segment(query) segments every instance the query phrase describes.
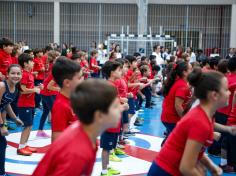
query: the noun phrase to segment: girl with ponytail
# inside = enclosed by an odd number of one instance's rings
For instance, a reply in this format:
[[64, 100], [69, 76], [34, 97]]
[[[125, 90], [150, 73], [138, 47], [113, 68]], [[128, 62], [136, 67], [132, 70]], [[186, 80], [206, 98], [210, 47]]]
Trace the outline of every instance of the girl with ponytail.
[[202, 73], [201, 68], [196, 68], [193, 72], [189, 74], [188, 79], [190, 85], [194, 87], [194, 96], [201, 101], [199, 105], [192, 109], [182, 118], [168, 138], [165, 144], [154, 161], [149, 171], [148, 176], [152, 176], [156, 175], [167, 176], [176, 175], [174, 176], [191, 175], [201, 176], [206, 175], [207, 170], [211, 171], [211, 175], [218, 176], [222, 175], [222, 171], [220, 167], [214, 164], [205, 153], [205, 149], [213, 143], [213, 138], [214, 120], [213, 115], [215, 114], [216, 110], [227, 105], [230, 93], [228, 86], [227, 80], [223, 74], [213, 71]]
[[189, 64], [184, 61], [180, 61], [174, 64], [173, 65], [172, 69], [168, 74], [166, 82], [164, 84], [163, 95], [164, 93], [164, 100], [162, 105], [162, 109], [161, 120], [164, 125], [166, 128], [166, 132], [167, 132], [166, 136], [168, 137], [168, 136], [174, 128], [183, 115], [184, 110], [191, 96], [191, 93], [190, 88], [187, 81], [187, 78], [192, 69], [190, 64]]

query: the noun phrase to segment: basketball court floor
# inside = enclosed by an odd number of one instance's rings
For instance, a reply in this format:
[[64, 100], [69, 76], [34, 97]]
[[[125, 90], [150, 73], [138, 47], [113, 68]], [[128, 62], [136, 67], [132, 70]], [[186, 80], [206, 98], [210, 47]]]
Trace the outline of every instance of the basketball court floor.
[[[111, 166], [121, 171], [121, 175], [131, 176], [132, 175], [138, 176], [142, 176], [146, 175], [153, 160], [157, 154], [160, 149], [160, 146], [163, 139], [164, 126], [161, 124], [160, 117], [161, 110], [162, 98], [154, 98], [156, 105], [153, 109], [147, 109], [143, 108], [139, 113], [139, 117], [145, 118], [144, 125], [138, 128], [142, 132], [129, 138], [130, 144], [126, 146], [125, 150], [127, 155], [121, 157], [123, 162], [110, 162]], [[41, 114], [41, 111], [37, 109], [35, 118], [34, 123], [33, 131], [30, 136], [29, 145], [38, 148], [38, 153], [35, 153], [31, 156], [21, 156], [16, 154], [16, 150], [19, 142], [21, 129], [19, 128], [11, 132], [11, 134], [7, 137], [8, 143], [6, 158], [6, 170], [9, 175], [14, 176], [27, 176], [31, 175], [38, 163], [44, 155], [50, 146], [51, 138], [44, 139], [36, 138], [36, 134]], [[101, 151], [99, 148], [97, 155], [97, 159], [94, 168], [92, 176], [99, 176], [101, 171]], [[50, 130], [50, 124], [46, 122], [45, 129], [48, 134], [51, 134]], [[212, 158], [218, 165], [220, 158]], [[224, 174], [224, 176], [232, 176], [236, 174]]]

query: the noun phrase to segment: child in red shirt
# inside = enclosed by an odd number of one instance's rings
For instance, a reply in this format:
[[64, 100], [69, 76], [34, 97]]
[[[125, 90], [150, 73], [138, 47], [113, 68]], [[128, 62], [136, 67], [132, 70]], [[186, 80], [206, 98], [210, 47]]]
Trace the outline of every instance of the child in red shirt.
[[12, 64], [18, 64], [18, 58], [20, 54], [22, 54], [21, 48], [20, 45], [16, 44], [15, 44], [11, 54]]
[[17, 154], [22, 155], [28, 156], [37, 151], [36, 148], [31, 147], [27, 146], [27, 142], [30, 135], [31, 129], [33, 124], [33, 120], [35, 107], [35, 93], [40, 93], [40, 89], [44, 88], [42, 87], [43, 86], [39, 87], [34, 86], [34, 77], [31, 71], [32, 70], [34, 65], [33, 58], [30, 57], [30, 55], [24, 53], [19, 56], [19, 63], [23, 70], [22, 72], [21, 87], [21, 93], [18, 100], [19, 116], [19, 118], [23, 121], [24, 125], [24, 128], [21, 134], [20, 142], [19, 147], [17, 150]]
[[163, 145], [168, 136], [175, 127], [177, 123], [182, 117], [187, 104], [191, 97], [191, 93], [190, 88], [187, 81], [188, 74], [191, 72], [191, 68], [187, 62], [183, 61], [178, 61], [178, 63], [174, 65], [172, 70], [171, 71], [170, 75], [164, 85], [163, 93], [165, 98], [164, 99], [162, 106], [161, 120], [164, 125], [166, 128], [166, 137], [163, 143]]
[[77, 120], [77, 118], [72, 109], [70, 103], [69, 98], [71, 95], [71, 93], [75, 88], [83, 79], [82, 73], [80, 65], [76, 62], [70, 60], [63, 56], [62, 56], [58, 58], [53, 66], [52, 71], [52, 75], [54, 79], [57, 84], [61, 89], [59, 94], [57, 95], [56, 99], [52, 108], [52, 141], [53, 141], [73, 122]]
[[61, 175], [66, 176], [80, 176], [84, 175], [88, 176], [92, 174], [93, 166], [96, 159], [97, 143], [96, 144], [97, 136], [99, 135], [108, 128], [117, 126], [120, 120], [120, 105], [116, 90], [115, 88], [103, 80], [95, 80], [89, 79], [80, 84], [72, 94], [71, 99], [71, 103], [74, 111], [79, 119], [80, 125], [78, 121], [73, 124], [55, 141], [38, 166], [32, 176], [57, 176]]
[[206, 148], [210, 146], [213, 142], [213, 135], [214, 121], [213, 116], [217, 109], [221, 107], [226, 106], [229, 98], [230, 93], [227, 84], [227, 80], [224, 75], [218, 72], [210, 72], [202, 73], [200, 69], [196, 69], [189, 75], [188, 79], [190, 83], [194, 88], [194, 93], [196, 97], [200, 100], [200, 105], [199, 105], [188, 112], [180, 121], [169, 137], [158, 155], [152, 165], [149, 171], [148, 176], [160, 175], [164, 175], [168, 176], [173, 175], [177, 176], [184, 175], [206, 175], [206, 168], [210, 171], [212, 175], [221, 175], [222, 171], [219, 166], [215, 165], [208, 157], [204, 152]]
[[[110, 156], [110, 151], [111, 151], [116, 148], [117, 143], [118, 139], [118, 136], [120, 132], [121, 123], [119, 123], [119, 124], [116, 128], [112, 128], [108, 129], [101, 135], [100, 144], [101, 148], [103, 149], [102, 152], [102, 171], [101, 175], [105, 175], [104, 176], [112, 174], [116, 175], [121, 173], [119, 171], [111, 168], [108, 168], [109, 162], [109, 160], [114, 161], [122, 161], [114, 154], [116, 153], [112, 153]], [[118, 86], [116, 80], [121, 78], [122, 72], [121, 65], [119, 62], [113, 61], [107, 61], [104, 65], [102, 70], [104, 75], [108, 78], [109, 83], [115, 87], [118, 93]], [[124, 99], [120, 97], [120, 102], [124, 104], [122, 105], [124, 108], [128, 108], [128, 106]]]
[[97, 59], [98, 55], [98, 51], [97, 50], [93, 50], [91, 53], [90, 64], [90, 70], [94, 71], [91, 73], [91, 77], [95, 78], [99, 78], [99, 72], [101, 68], [98, 64]]
[[[38, 86], [42, 84], [45, 76], [45, 67], [43, 59], [43, 51], [40, 49], [35, 49], [34, 52], [34, 60], [33, 58], [34, 66], [33, 71], [35, 75], [35, 82], [34, 80], [35, 86]], [[38, 107], [39, 109], [41, 100], [41, 96], [40, 94], [35, 96], [35, 105], [37, 109]]]
[[[43, 112], [40, 119], [40, 122], [37, 134], [35, 135], [38, 137], [46, 138], [50, 137], [48, 134], [43, 131], [43, 128], [46, 120], [49, 114], [49, 112], [51, 112], [56, 96], [60, 90], [60, 89], [56, 84], [53, 77], [51, 71], [48, 76], [45, 79], [43, 83], [44, 87], [43, 89], [40, 93], [42, 97]], [[56, 51], [49, 51], [48, 55], [48, 59], [53, 63], [55, 62], [58, 56]]]
[[0, 80], [5, 80], [5, 75], [6, 77], [8, 67], [12, 64], [11, 54], [12, 52], [14, 43], [8, 39], [6, 38], [2, 38], [0, 41]]
[[91, 72], [89, 68], [89, 66], [86, 55], [88, 55], [84, 52], [83, 51], [79, 52], [79, 56], [80, 60], [81, 60], [80, 65], [83, 71], [84, 79], [87, 79], [89, 75]]

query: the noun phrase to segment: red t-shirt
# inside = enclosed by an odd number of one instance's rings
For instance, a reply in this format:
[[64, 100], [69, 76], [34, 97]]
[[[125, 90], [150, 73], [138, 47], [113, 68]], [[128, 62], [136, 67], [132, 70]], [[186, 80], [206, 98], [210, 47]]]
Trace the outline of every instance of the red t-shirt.
[[232, 104], [234, 92], [236, 88], [236, 73], [230, 73], [226, 75], [226, 77], [228, 81], [228, 87], [231, 93], [230, 97], [229, 98], [228, 106], [225, 107], [218, 110], [217, 111], [226, 115], [229, 115], [231, 112], [232, 108]]
[[181, 174], [179, 171], [180, 162], [183, 155], [186, 143], [188, 139], [190, 139], [198, 142], [204, 145], [201, 150], [199, 154], [198, 160], [200, 160], [204, 153], [206, 148], [210, 146], [213, 142], [213, 132], [214, 120], [210, 121], [207, 115], [203, 109], [199, 106], [198, 106], [188, 112], [183, 118], [182, 118], [168, 138], [166, 142], [158, 155], [155, 160], [156, 163], [163, 169], [170, 174], [176, 176], [180, 176]]
[[98, 73], [99, 71], [99, 69], [91, 66], [93, 65], [91, 64], [98, 66], [98, 64], [96, 58], [91, 58], [90, 61], [90, 71], [91, 69], [94, 73]]
[[[85, 69], [83, 70], [86, 72], [90, 71], [89, 70], [89, 65], [87, 60], [84, 60], [80, 62], [80, 66]], [[89, 74], [85, 73], [87, 74], [84, 74], [84, 78], [87, 79]]]
[[[58, 91], [52, 91], [47, 89], [47, 87], [49, 83], [49, 82], [53, 80], [53, 77], [51, 73], [50, 73], [46, 79], [45, 79], [43, 83], [44, 87], [44, 89], [39, 93], [45, 96], [51, 96], [59, 94], [58, 93]], [[55, 86], [57, 86], [56, 82], [54, 85]]]
[[79, 122], [76, 122], [70, 126], [52, 145], [49, 150], [39, 164], [32, 176], [80, 176], [84, 175], [88, 176], [91, 175], [96, 158], [97, 147], [94, 147], [91, 140], [81, 126], [79, 126]]
[[59, 93], [58, 94], [54, 103], [52, 110], [52, 131], [55, 132], [61, 132], [63, 131], [70, 125], [75, 121], [78, 120], [78, 119], [74, 113], [71, 107], [69, 98], [65, 97], [63, 94]]
[[6, 53], [3, 49], [0, 49], [0, 72], [4, 75], [6, 76], [7, 72], [7, 70], [12, 63], [12, 59], [10, 54]]
[[[132, 69], [129, 69], [126, 75], [125, 74], [125, 79], [126, 79], [128, 83], [135, 83], [139, 82], [139, 76], [133, 76], [134, 72]], [[136, 99], [137, 99], [137, 95], [139, 90], [139, 86], [134, 86], [136, 87], [128, 87], [128, 93], [132, 93], [133, 94], [133, 98]]]
[[176, 123], [180, 120], [181, 116], [180, 118], [175, 108], [175, 98], [178, 97], [184, 100], [183, 107], [184, 108], [186, 108], [186, 104], [189, 100], [191, 96], [191, 92], [189, 87], [186, 81], [182, 79], [178, 79], [173, 85], [170, 90], [168, 94], [164, 99], [162, 106], [162, 111], [161, 118], [162, 122], [171, 123]]
[[35, 80], [44, 80], [45, 72], [46, 71], [42, 71], [43, 67], [45, 70], [45, 66], [43, 62], [43, 58], [34, 58], [33, 60], [34, 64], [34, 68], [33, 71], [37, 71], [38, 73], [38, 74], [35, 78]]
[[18, 64], [18, 58], [14, 56], [11, 57], [12, 63], [13, 64]]
[[126, 79], [122, 78], [121, 79], [117, 79], [115, 82], [116, 87], [117, 86], [119, 97], [126, 98], [127, 98], [128, 88], [127, 82]]
[[[35, 93], [32, 93], [28, 94], [20, 94], [18, 101], [18, 107], [35, 107]], [[25, 70], [23, 70], [22, 74], [21, 85], [25, 85], [27, 87], [25, 88], [33, 89], [34, 87], [34, 77], [32, 73]]]
[[[107, 132], [114, 133], [120, 133], [121, 125], [121, 120], [120, 122], [117, 126], [116, 128], [110, 128], [106, 130]], [[116, 82], [111, 82], [113, 81], [108, 80], [109, 83], [116, 88], [118, 94], [118, 90]]]

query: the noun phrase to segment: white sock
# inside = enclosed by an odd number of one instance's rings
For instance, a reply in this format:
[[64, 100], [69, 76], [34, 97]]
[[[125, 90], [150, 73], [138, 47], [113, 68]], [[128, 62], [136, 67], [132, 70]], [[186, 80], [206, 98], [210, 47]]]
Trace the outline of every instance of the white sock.
[[102, 174], [107, 174], [108, 172], [107, 168], [106, 170], [102, 170]]
[[26, 146], [26, 144], [19, 144], [19, 149], [25, 148]]
[[134, 122], [135, 123], [137, 117], [137, 113], [136, 113], [131, 117], [130, 122], [130, 128], [131, 130], [134, 126]]
[[221, 165], [222, 166], [227, 165], [227, 159], [221, 158], [221, 163], [220, 161]]

